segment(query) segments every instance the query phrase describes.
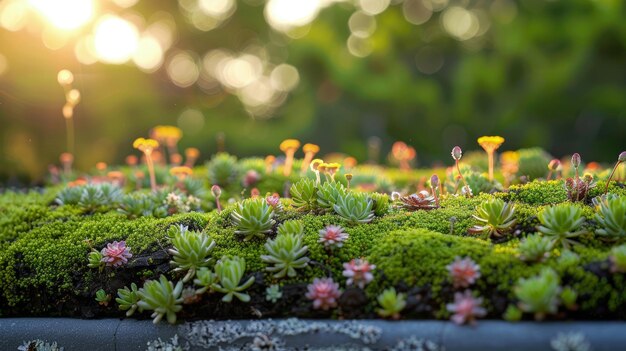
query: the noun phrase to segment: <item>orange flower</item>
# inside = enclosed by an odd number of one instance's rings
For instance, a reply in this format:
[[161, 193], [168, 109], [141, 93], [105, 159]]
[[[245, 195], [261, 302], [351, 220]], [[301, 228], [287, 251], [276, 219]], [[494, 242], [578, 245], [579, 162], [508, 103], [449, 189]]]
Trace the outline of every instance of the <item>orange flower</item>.
[[505, 140], [505, 139], [499, 136], [483, 136], [479, 138], [478, 137], [477, 141], [480, 146], [488, 153], [493, 152], [498, 149]]
[[187, 176], [191, 176], [193, 174], [193, 170], [189, 167], [185, 166], [175, 166], [177, 167], [172, 167], [170, 170], [170, 174], [177, 177], [180, 181], [184, 180]]
[[295, 139], [285, 139], [280, 145], [280, 150], [284, 152], [286, 156], [285, 161], [283, 172], [284, 176], [289, 176], [292, 170], [293, 159], [296, 151], [300, 147], [300, 142]]
[[305, 157], [302, 163], [301, 170], [302, 172], [306, 172], [306, 171], [309, 166], [309, 165], [316, 153], [318, 153], [320, 149], [318, 145], [308, 143], [303, 146], [303, 150], [305, 153]]

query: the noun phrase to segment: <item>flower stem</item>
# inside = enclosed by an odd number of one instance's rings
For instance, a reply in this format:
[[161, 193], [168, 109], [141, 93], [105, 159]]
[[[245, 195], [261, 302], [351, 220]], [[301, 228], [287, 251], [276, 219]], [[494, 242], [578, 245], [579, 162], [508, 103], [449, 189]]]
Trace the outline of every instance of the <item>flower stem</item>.
[[609, 185], [612, 178], [615, 172], [621, 163], [622, 162], [618, 160], [611, 172], [606, 184], [605, 189], [605, 195], [607, 194]]
[[149, 153], [145, 153], [146, 159], [146, 163], [148, 168], [150, 179], [151, 188], [153, 192], [156, 192], [157, 188], [156, 184], [156, 180], [154, 166], [153, 161], [150, 154]]
[[495, 152], [491, 151], [489, 152], [488, 153], [488, 158], [489, 176], [489, 181], [493, 181], [494, 175], [494, 153]]

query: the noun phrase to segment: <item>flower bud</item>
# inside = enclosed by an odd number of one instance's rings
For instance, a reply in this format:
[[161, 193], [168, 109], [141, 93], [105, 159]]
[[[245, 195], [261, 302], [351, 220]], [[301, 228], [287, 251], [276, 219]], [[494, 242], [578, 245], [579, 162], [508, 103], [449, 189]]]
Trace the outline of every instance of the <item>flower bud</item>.
[[556, 171], [560, 166], [560, 160], [556, 159], [554, 159], [550, 161], [548, 166], [549, 170]]
[[353, 177], [353, 174], [349, 173], [345, 174], [345, 177], [347, 181], [351, 181]]
[[626, 151], [624, 151], [620, 153], [618, 157], [618, 161], [621, 162], [626, 162]]
[[579, 167], [581, 162], [581, 158], [579, 154], [578, 153], [574, 153], [572, 156], [571, 161], [572, 165], [574, 168], [578, 168]]
[[213, 195], [215, 198], [219, 198], [221, 195], [221, 189], [218, 185], [214, 185], [211, 187], [211, 191]]
[[432, 175], [430, 180], [431, 184], [431, 187], [436, 188], [439, 186], [439, 179], [437, 175], [435, 174], [433, 175]]
[[452, 150], [451, 154], [453, 158], [453, 159], [457, 161], [461, 159], [462, 155], [462, 150], [459, 146], [455, 146]]

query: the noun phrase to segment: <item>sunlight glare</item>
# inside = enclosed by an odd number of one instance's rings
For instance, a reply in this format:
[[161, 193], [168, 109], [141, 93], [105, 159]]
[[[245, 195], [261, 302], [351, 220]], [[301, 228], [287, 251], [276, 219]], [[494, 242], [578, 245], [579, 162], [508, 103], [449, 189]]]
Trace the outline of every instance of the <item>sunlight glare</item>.
[[134, 53], [137, 47], [139, 39], [138, 29], [132, 23], [114, 15], [103, 15], [95, 26], [94, 35], [94, 42], [96, 54], [100, 61], [107, 63], [119, 64], [124, 63], [130, 59]]
[[94, 15], [94, 4], [93, 0], [57, 0], [53, 1], [47, 0], [30, 0], [31, 6], [35, 9], [51, 24], [58, 29], [67, 30], [77, 29], [88, 23]]

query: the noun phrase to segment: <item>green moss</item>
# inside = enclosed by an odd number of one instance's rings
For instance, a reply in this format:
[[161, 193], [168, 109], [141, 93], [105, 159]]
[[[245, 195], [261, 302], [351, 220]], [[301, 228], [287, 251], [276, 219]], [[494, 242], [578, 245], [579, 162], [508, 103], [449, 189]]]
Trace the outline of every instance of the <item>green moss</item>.
[[554, 180], [550, 181], [534, 181], [530, 183], [522, 185], [514, 185], [509, 188], [510, 200], [535, 205], [556, 204], [567, 200], [567, 193], [562, 180]]

